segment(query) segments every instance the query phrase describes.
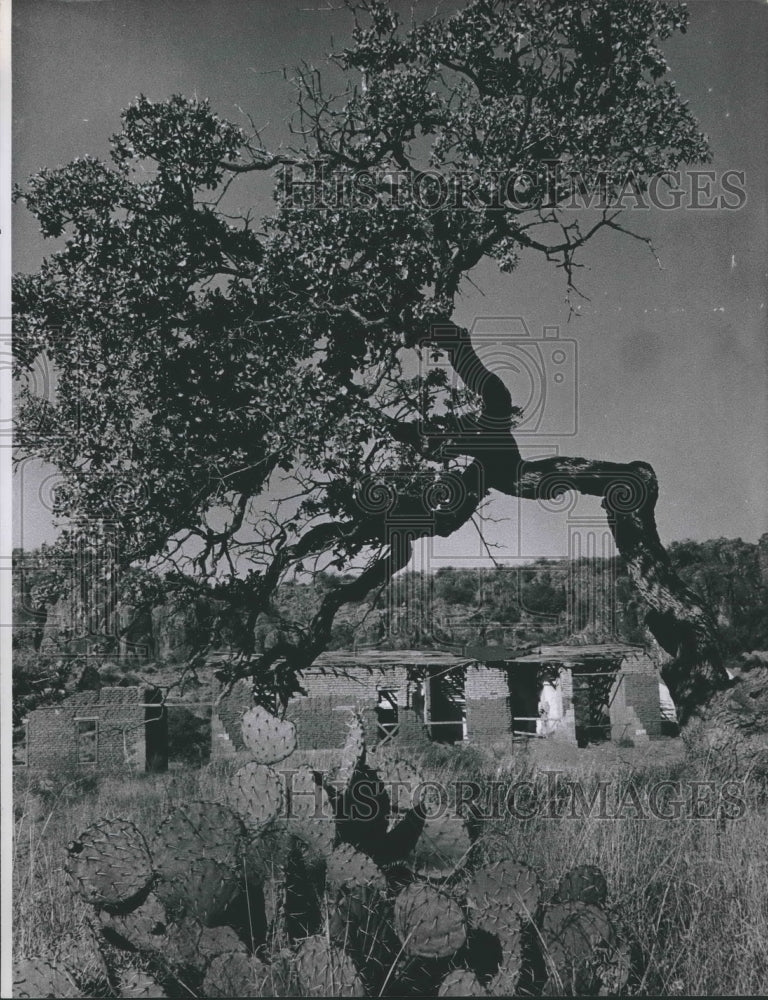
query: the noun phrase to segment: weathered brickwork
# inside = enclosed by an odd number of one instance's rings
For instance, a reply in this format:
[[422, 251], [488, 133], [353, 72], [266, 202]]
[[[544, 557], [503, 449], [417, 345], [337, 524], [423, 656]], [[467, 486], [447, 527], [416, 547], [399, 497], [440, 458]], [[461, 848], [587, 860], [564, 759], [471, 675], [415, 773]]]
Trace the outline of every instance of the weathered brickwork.
[[491, 742], [509, 736], [512, 730], [512, 719], [509, 698], [509, 689], [504, 665], [493, 666], [476, 664], [468, 667], [465, 684], [467, 738], [470, 742], [483, 743]]
[[[58, 705], [39, 709], [30, 713], [27, 725], [27, 760], [30, 767], [44, 769], [79, 768], [103, 771], [128, 769], [145, 770], [147, 766], [148, 726], [161, 727], [166, 725], [165, 717], [148, 722], [145, 704], [150, 695], [139, 688], [104, 688], [100, 690], [76, 693]], [[150, 715], [159, 714], [150, 708]]]
[[323, 749], [343, 746], [348, 730], [348, 724], [353, 713], [361, 713], [367, 741], [371, 744], [378, 742], [383, 735], [379, 729], [376, 710], [380, 691], [392, 692], [398, 706], [398, 722], [402, 731], [397, 734], [398, 741], [414, 730], [407, 717], [414, 714], [408, 707], [410, 692], [407, 667], [398, 665], [379, 667], [355, 667], [325, 668], [307, 671], [302, 678], [302, 685], [306, 693], [290, 700], [286, 716], [297, 725], [299, 749]]
[[[369, 745], [375, 744], [383, 735], [377, 712], [381, 691], [389, 692], [397, 705], [397, 743], [422, 743], [429, 738], [425, 719], [431, 708], [424, 700], [430, 670], [447, 671], [458, 669], [465, 671], [464, 698], [466, 739], [480, 746], [490, 747], [512, 741], [514, 716], [535, 715], [537, 708], [521, 703], [514, 707], [511, 701], [516, 664], [539, 664], [541, 685], [547, 678], [551, 687], [548, 719], [536, 724], [536, 735], [577, 744], [572, 666], [580, 664], [588, 670], [590, 661], [613, 659], [619, 680], [613, 687], [610, 714], [612, 739], [635, 738], [638, 730], [644, 730], [644, 738], [661, 734], [657, 671], [651, 658], [642, 650], [615, 644], [609, 647], [546, 647], [517, 661], [481, 662], [417, 651], [326, 652], [301, 678], [305, 694], [292, 698], [285, 715], [297, 725], [298, 751], [319, 753], [343, 747], [351, 714], [361, 714]], [[214, 757], [243, 751], [239, 720], [253, 701], [248, 682], [240, 681], [218, 704], [212, 720]]]
[[610, 705], [611, 737], [615, 740], [631, 740], [635, 742], [642, 741], [643, 737], [654, 738], [662, 736], [662, 723], [659, 684], [657, 675], [638, 671], [622, 671], [617, 677], [611, 696]]

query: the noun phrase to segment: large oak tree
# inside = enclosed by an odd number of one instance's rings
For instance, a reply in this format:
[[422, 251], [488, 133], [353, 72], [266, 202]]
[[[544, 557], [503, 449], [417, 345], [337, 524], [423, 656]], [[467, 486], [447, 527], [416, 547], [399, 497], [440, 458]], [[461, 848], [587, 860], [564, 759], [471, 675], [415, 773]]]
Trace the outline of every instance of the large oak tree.
[[[627, 231], [612, 206], [581, 216], [571, 210], [574, 177], [614, 205], [629, 181], [642, 193], [658, 174], [708, 159], [707, 143], [667, 74], [662, 42], [687, 24], [685, 11], [660, 0], [591, 0], [587, 2], [474, 0], [456, 13], [404, 27], [385, 2], [349, 3], [355, 23], [351, 44], [331, 59], [334, 90], [309, 66], [297, 72], [297, 113], [284, 147], [272, 151], [200, 102], [178, 96], [157, 104], [142, 97], [126, 110], [108, 163], [85, 157], [59, 169], [41, 171], [20, 194], [47, 237], [66, 239], [35, 273], [15, 280], [16, 350], [21, 374], [44, 355], [58, 372], [56, 403], [22, 397], [20, 445], [61, 470], [58, 512], [79, 524], [117, 523], [125, 565], [171, 555], [195, 583], [211, 587], [248, 621], [232, 674], [250, 674], [287, 698], [298, 687], [300, 671], [325, 647], [337, 609], [384, 584], [409, 561], [417, 537], [455, 533], [493, 492], [535, 501], [572, 490], [600, 498], [619, 551], [647, 608], [647, 624], [671, 658], [663, 673], [689, 732], [704, 730], [713, 745], [751, 753], [765, 744], [755, 677], [729, 686], [711, 619], [673, 571], [656, 529], [657, 479], [649, 464], [576, 457], [523, 458], [514, 435], [520, 405], [453, 314], [473, 269], [486, 257], [512, 273], [521, 254], [541, 254], [560, 268], [569, 287], [583, 247], [605, 230]], [[307, 626], [282, 632], [263, 650], [248, 639], [286, 574], [317, 562], [361, 571], [328, 587]], [[263, 217], [231, 216], [232, 184], [258, 170], [276, 173], [275, 208]]]

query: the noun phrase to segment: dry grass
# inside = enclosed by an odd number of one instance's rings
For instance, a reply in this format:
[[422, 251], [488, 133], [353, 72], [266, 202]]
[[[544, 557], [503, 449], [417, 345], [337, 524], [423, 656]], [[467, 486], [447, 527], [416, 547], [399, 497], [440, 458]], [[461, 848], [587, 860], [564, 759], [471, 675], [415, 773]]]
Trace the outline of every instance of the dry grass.
[[[610, 889], [609, 902], [636, 936], [644, 956], [644, 975], [632, 991], [637, 995], [767, 995], [768, 986], [768, 803], [753, 794], [742, 817], [724, 822], [683, 816], [673, 819], [655, 818], [541, 815], [525, 820], [504, 817], [484, 823], [480, 847], [490, 855], [500, 850], [535, 867], [550, 890], [566, 870], [577, 863], [595, 863], [604, 870]], [[196, 799], [216, 799], [224, 774], [212, 766], [201, 771], [179, 771], [166, 775], [139, 775], [109, 778], [59, 776], [48, 783], [22, 773], [17, 780], [15, 860], [14, 947], [18, 954], [54, 955], [61, 936], [72, 928], [84, 911], [68, 891], [63, 870], [64, 847], [82, 830], [100, 817], [126, 817], [148, 832], [154, 829], [170, 806]], [[475, 777], [481, 762], [477, 755], [434, 748], [420, 761], [425, 773], [439, 781]], [[643, 795], [652, 779], [646, 771], [633, 777]], [[528, 774], [506, 775], [508, 783], [530, 778]]]

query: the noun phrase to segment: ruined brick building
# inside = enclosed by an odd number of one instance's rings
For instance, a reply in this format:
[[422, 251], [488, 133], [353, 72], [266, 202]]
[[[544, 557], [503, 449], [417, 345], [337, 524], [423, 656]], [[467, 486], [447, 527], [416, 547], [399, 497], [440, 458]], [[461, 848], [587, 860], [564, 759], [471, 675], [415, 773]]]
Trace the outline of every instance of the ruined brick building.
[[[501, 646], [465, 647], [463, 655], [433, 650], [387, 650], [335, 651], [322, 654], [301, 677], [305, 693], [290, 700], [286, 716], [296, 723], [300, 751], [326, 751], [343, 746], [351, 713], [361, 714], [370, 745], [393, 739], [404, 745], [429, 740], [444, 743], [467, 742], [479, 748], [498, 749], [525, 738], [553, 739], [581, 746], [605, 740], [641, 743], [663, 734], [659, 676], [655, 663], [643, 648], [620, 643], [578, 644], [542, 645], [524, 653]], [[105, 770], [162, 770], [168, 762], [168, 712], [159, 689], [105, 687], [74, 694], [59, 704], [31, 711], [27, 724], [27, 764], [41, 768], [79, 766]], [[241, 751], [240, 719], [253, 700], [248, 681], [239, 681], [231, 691], [211, 690], [211, 756], [217, 758]]]
[[[300, 750], [324, 750], [343, 746], [351, 711], [361, 713], [370, 743], [394, 739], [401, 743], [428, 740], [451, 743], [464, 741], [479, 747], [495, 747], [526, 737], [555, 739], [580, 746], [609, 739], [637, 744], [661, 736], [663, 723], [658, 668], [643, 648], [615, 642], [586, 645], [548, 645], [522, 655], [512, 650], [491, 646], [465, 649], [465, 655], [429, 650], [385, 650], [339, 651], [323, 653], [303, 675], [304, 694], [291, 699], [286, 716], [296, 723]], [[242, 749], [237, 722], [252, 700], [247, 682], [241, 682], [219, 699], [213, 718], [214, 755], [225, 755]]]
[[138, 687], [103, 687], [74, 693], [59, 704], [34, 710], [28, 716], [26, 730], [26, 762], [32, 768], [55, 769], [85, 767], [100, 771], [127, 770], [163, 770], [167, 764], [167, 709], [161, 704], [162, 693], [156, 689], [145, 689]]

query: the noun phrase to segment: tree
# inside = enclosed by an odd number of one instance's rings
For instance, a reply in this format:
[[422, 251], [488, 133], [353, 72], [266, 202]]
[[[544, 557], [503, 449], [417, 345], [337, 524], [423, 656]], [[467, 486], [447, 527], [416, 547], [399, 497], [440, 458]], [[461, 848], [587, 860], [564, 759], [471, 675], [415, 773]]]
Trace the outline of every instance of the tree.
[[[684, 721], [724, 704], [726, 681], [712, 618], [674, 572], [656, 530], [657, 480], [649, 464], [569, 457], [523, 460], [513, 433], [521, 413], [500, 376], [484, 365], [468, 332], [453, 321], [456, 302], [473, 268], [485, 257], [511, 273], [523, 252], [540, 254], [561, 268], [570, 290], [581, 249], [604, 229], [628, 233], [612, 206], [628, 188], [643, 193], [657, 174], [709, 159], [706, 140], [666, 73], [661, 43], [686, 25], [686, 10], [658, 0], [591, 0], [582, 4], [472, 0], [459, 12], [404, 28], [383, 0], [348, 3], [355, 21], [352, 43], [332, 59], [347, 81], [333, 94], [313, 68], [298, 69], [293, 146], [272, 152], [201, 102], [177, 96], [159, 104], [142, 97], [125, 112], [107, 164], [85, 156], [60, 169], [42, 171], [19, 193], [47, 236], [67, 238], [34, 275], [18, 275], [15, 284], [19, 370], [44, 354], [61, 374], [55, 405], [23, 397], [21, 445], [62, 470], [58, 512], [80, 522], [108, 520], [118, 523], [125, 565], [164, 556], [244, 614], [248, 625], [231, 675], [251, 675], [286, 699], [298, 688], [300, 671], [327, 645], [338, 608], [382, 586], [410, 560], [415, 538], [456, 532], [493, 492], [534, 500], [573, 490], [600, 497], [617, 546], [647, 609], [647, 624], [672, 657], [664, 675]], [[259, 614], [269, 611], [279, 581], [310, 566], [347, 570], [363, 566], [353, 579], [341, 578], [325, 591], [308, 625], [280, 633], [262, 650], [248, 638]], [[228, 215], [230, 187], [242, 174], [277, 170], [275, 211], [263, 220]], [[574, 176], [587, 193], [598, 189], [605, 205], [587, 220], [563, 209], [574, 198]]]

